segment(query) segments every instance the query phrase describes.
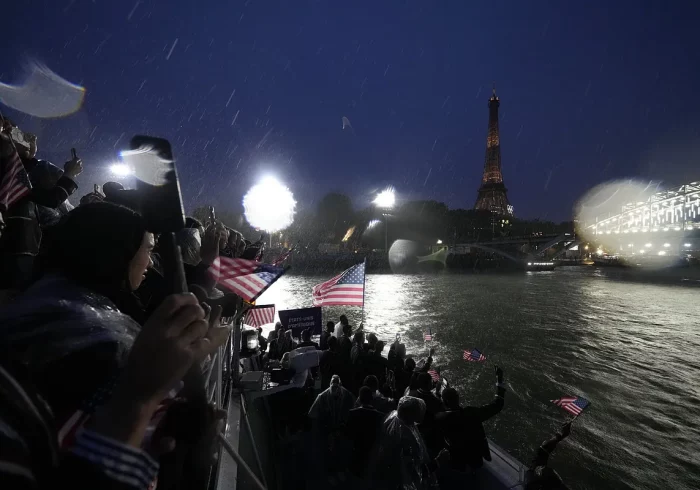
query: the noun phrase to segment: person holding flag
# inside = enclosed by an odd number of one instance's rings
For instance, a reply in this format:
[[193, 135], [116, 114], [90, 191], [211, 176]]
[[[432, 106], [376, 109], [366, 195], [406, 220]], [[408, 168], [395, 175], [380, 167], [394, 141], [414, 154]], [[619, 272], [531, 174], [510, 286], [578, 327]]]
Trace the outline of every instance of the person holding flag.
[[[0, 210], [6, 227], [0, 238], [0, 290], [6, 289], [21, 290], [27, 287], [34, 278], [34, 260], [39, 253], [42, 237], [42, 232], [38, 218], [38, 204], [54, 210], [62, 205], [77, 189], [76, 178], [83, 170], [82, 161], [76, 155], [65, 164], [63, 174], [54, 184], [45, 188], [32, 186], [28, 174], [43, 161], [35, 159], [37, 150], [36, 137], [22, 132], [7, 120], [0, 116]], [[21, 135], [27, 147], [12, 139]]]
[[451, 463], [452, 469], [460, 471], [475, 470], [482, 467], [484, 460], [491, 461], [491, 455], [483, 423], [500, 412], [504, 406], [505, 387], [503, 379], [504, 375], [501, 367], [495, 366], [494, 370], [497, 378], [495, 399], [490, 403], [479, 407], [467, 406], [461, 407], [459, 401], [459, 393], [453, 388], [447, 388], [442, 391], [442, 398], [446, 411], [437, 414], [435, 418], [436, 427], [446, 443], [451, 455]]
[[567, 490], [566, 486], [557, 472], [548, 466], [549, 457], [559, 443], [564, 439], [570, 435], [572, 421], [570, 421], [562, 426], [561, 430], [551, 438], [540, 445], [537, 450], [530, 469], [526, 472], [525, 479], [526, 485], [525, 490]]

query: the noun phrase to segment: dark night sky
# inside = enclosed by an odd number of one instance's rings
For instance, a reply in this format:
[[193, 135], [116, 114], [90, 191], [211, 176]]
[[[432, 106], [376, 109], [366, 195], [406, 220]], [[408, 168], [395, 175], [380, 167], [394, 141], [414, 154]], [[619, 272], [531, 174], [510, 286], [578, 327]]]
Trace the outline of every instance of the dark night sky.
[[[574, 201], [595, 184], [617, 177], [661, 178], [670, 183], [700, 180], [700, 66], [697, 1], [477, 2], [455, 1], [259, 1], [51, 0], [3, 4], [5, 46], [0, 64], [0, 81], [16, 81], [26, 58], [36, 58], [67, 79], [87, 87], [86, 101], [80, 112], [62, 120], [23, 120], [23, 127], [40, 135], [40, 155], [60, 164], [75, 145], [87, 167], [80, 179], [84, 192], [109, 179], [107, 165], [135, 133], [159, 134], [172, 140], [181, 175], [186, 206], [239, 201], [243, 192], [266, 171], [284, 179], [303, 205], [334, 189], [351, 195], [357, 207], [366, 205], [376, 189], [392, 183], [403, 198], [432, 198], [463, 209], [473, 207], [483, 167], [490, 87], [495, 80], [501, 101], [501, 138], [504, 176], [517, 216], [568, 220]], [[341, 117], [350, 119], [355, 131], [342, 130]]]

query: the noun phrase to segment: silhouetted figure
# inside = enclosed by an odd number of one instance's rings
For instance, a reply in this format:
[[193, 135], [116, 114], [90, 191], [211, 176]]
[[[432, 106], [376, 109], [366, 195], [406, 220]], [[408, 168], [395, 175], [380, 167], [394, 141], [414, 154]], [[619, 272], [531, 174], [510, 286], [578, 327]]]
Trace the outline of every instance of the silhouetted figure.
[[371, 465], [370, 471], [372, 488], [392, 490], [405, 489], [427, 490], [433, 487], [435, 480], [433, 474], [438, 468], [449, 461], [449, 452], [443, 450], [435, 459], [431, 459], [421, 434], [416, 425], [422, 421], [425, 411], [425, 403], [420, 399], [409, 396], [400, 398], [397, 410], [391, 413], [383, 423], [377, 447], [376, 456]]
[[349, 444], [345, 438], [345, 427], [347, 423], [350, 411], [353, 407], [354, 397], [348, 390], [343, 387], [339, 376], [334, 375], [331, 380], [329, 388], [319, 394], [310, 409], [308, 414], [312, 422], [314, 437], [316, 441], [315, 448], [319, 453], [314, 460], [322, 462], [321, 468], [332, 473], [342, 470], [346, 467], [349, 456]]
[[319, 346], [321, 350], [328, 350], [328, 342], [329, 338], [333, 335], [335, 328], [335, 324], [331, 321], [327, 322], [325, 331], [321, 335], [320, 340], [320, 344]]
[[382, 356], [382, 352], [385, 345], [383, 341], [376, 341], [373, 348], [368, 351], [364, 362], [366, 375], [373, 375], [377, 377], [380, 387], [387, 381], [386, 371], [388, 366], [388, 360]]
[[333, 335], [337, 338], [341, 338], [345, 333], [345, 328], [346, 326], [350, 326], [347, 318], [345, 315], [341, 315], [339, 319], [339, 323], [335, 325], [334, 329], [334, 333]]
[[451, 453], [452, 468], [462, 471], [481, 468], [484, 460], [491, 461], [491, 455], [483, 424], [487, 420], [500, 412], [504, 406], [505, 388], [503, 384], [503, 372], [498, 366], [496, 370], [497, 382], [497, 390], [495, 399], [489, 404], [479, 407], [459, 407], [459, 393], [454, 388], [446, 388], [441, 394], [447, 410], [435, 416], [435, 423], [440, 435], [443, 439]]
[[419, 425], [420, 430], [431, 454], [436, 454], [441, 447], [440, 436], [435, 426], [435, 418], [437, 414], [445, 410], [443, 403], [432, 391], [432, 377], [427, 373], [419, 373], [418, 378], [418, 390], [412, 391], [412, 395], [424, 401], [426, 407], [426, 411], [423, 420]]
[[330, 337], [328, 341], [329, 348], [321, 354], [320, 362], [321, 382], [321, 388], [325, 389], [329, 387], [332, 376], [341, 374], [342, 366], [341, 356], [338, 351], [338, 339], [335, 337]]
[[339, 339], [339, 352], [344, 363], [349, 365], [352, 346], [352, 342], [351, 338], [352, 332], [352, 328], [349, 324], [343, 325], [343, 335]]
[[404, 360], [395, 359], [394, 361], [393, 368], [396, 398], [399, 399], [407, 393], [410, 383], [413, 371], [415, 367], [415, 363], [411, 357]]
[[348, 437], [352, 442], [351, 470], [358, 476], [363, 477], [367, 470], [367, 464], [372, 454], [385, 414], [375, 409], [374, 404], [374, 394], [371, 388], [367, 386], [360, 387], [358, 401], [359, 407], [350, 410], [346, 431]]
[[532, 462], [531, 467], [526, 474], [526, 490], [565, 490], [568, 488], [563, 482], [561, 478], [556, 471], [547, 466], [549, 457], [556, 447], [559, 442], [566, 438], [570, 434], [571, 426], [571, 422], [566, 423], [568, 424], [563, 425], [560, 432], [550, 439], [542, 443], [538, 449]]
[[268, 344], [268, 342], [264, 335], [263, 336], [263, 331], [261, 327], [256, 328], [258, 335], [258, 341], [259, 345], [260, 353], [262, 353], [266, 352]]
[[[377, 410], [385, 414], [387, 414], [396, 408], [392, 400], [387, 398], [379, 392], [379, 384], [377, 378], [372, 375], [365, 377], [362, 386], [369, 388], [372, 394], [372, 398], [371, 405]], [[361, 401], [358, 397], [354, 407], [358, 407], [361, 405]]]
[[297, 348], [306, 347], [313, 347], [318, 350], [319, 348], [319, 344], [311, 340], [311, 333], [310, 329], [304, 329], [301, 334], [301, 338], [302, 342], [298, 344]]

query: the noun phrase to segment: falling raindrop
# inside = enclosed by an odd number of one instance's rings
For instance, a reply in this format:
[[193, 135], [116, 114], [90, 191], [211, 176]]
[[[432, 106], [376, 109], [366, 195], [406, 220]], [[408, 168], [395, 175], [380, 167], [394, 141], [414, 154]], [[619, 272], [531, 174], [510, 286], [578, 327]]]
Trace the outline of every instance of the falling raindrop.
[[179, 38], [176, 38], [173, 43], [166, 57], [166, 60], [169, 60], [171, 55], [172, 55], [174, 49], [178, 42]]
[[130, 21], [137, 8], [141, 2], [139, 1], [141, 0], [137, 0], [133, 7], [129, 13], [127, 17], [127, 20]]

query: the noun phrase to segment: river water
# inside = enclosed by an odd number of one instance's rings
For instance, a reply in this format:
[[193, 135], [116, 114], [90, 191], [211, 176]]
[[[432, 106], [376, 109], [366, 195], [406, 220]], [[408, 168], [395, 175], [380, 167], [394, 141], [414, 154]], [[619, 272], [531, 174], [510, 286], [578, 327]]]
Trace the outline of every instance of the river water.
[[[490, 402], [495, 392], [492, 362], [503, 367], [508, 387], [505, 410], [487, 424], [487, 435], [525, 463], [537, 447], [571, 416], [548, 401], [571, 393], [590, 399], [591, 405], [574, 424], [571, 436], [559, 445], [549, 462], [573, 489], [700, 489], [700, 323], [698, 319], [700, 288], [680, 285], [661, 285], [614, 278], [609, 271], [591, 268], [560, 268], [555, 271], [504, 275], [368, 275], [366, 287], [365, 327], [389, 343], [400, 332], [410, 355], [424, 356], [423, 334], [430, 326], [434, 335], [435, 362], [461, 395], [462, 403], [479, 404]], [[275, 303], [279, 309], [311, 306], [311, 286], [329, 278], [285, 276], [259, 299], [258, 304]], [[346, 312], [353, 326], [360, 323], [360, 308], [324, 308], [324, 322]], [[462, 359], [463, 349], [480, 348], [490, 361], [485, 364], [468, 363]]]

